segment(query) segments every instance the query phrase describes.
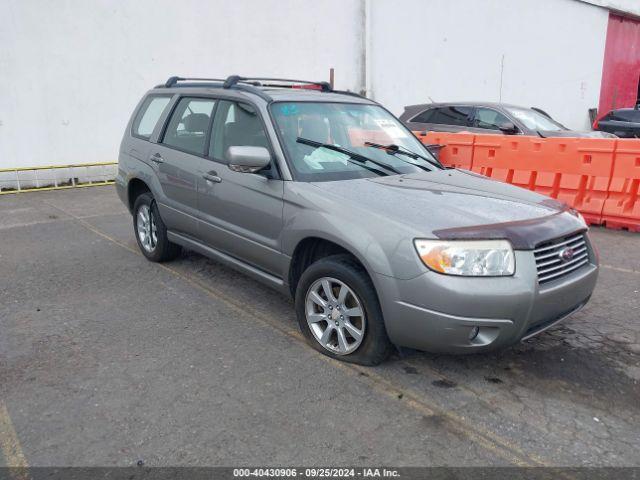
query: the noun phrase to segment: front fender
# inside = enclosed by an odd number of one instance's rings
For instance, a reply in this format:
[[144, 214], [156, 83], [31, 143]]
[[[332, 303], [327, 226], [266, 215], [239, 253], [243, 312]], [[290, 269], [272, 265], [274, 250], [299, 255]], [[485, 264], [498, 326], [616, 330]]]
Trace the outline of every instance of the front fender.
[[313, 237], [321, 238], [337, 244], [349, 251], [359, 260], [373, 277], [372, 273], [404, 279], [414, 278], [425, 272], [426, 267], [421, 264], [413, 245], [414, 232], [403, 225], [352, 204], [346, 204], [308, 183], [285, 182], [284, 203], [284, 226], [282, 241], [282, 249], [284, 254], [291, 257], [299, 243], [306, 238]]

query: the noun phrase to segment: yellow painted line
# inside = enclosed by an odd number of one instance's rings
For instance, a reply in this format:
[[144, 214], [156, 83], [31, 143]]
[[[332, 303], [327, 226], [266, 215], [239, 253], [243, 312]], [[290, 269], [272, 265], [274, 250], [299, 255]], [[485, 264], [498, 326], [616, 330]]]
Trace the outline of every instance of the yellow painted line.
[[13, 172], [46, 170], [57, 169], [80, 168], [88, 167], [105, 166], [117, 165], [119, 162], [98, 162], [94, 163], [78, 164], [54, 165], [38, 166], [24, 167], [6, 168], [0, 169], [0, 173]]
[[[459, 434], [464, 436], [476, 444], [519, 467], [530, 467], [551, 466], [548, 462], [534, 454], [527, 453], [517, 447], [510, 441], [501, 437], [493, 431], [473, 425], [464, 417], [426, 401], [422, 392], [418, 394], [410, 390], [397, 386], [378, 374], [373, 369], [338, 361], [314, 351], [319, 358], [339, 369], [351, 374], [368, 385], [374, 390], [386, 396], [403, 402], [417, 412], [426, 416], [438, 415], [447, 420], [449, 425]], [[288, 336], [297, 342], [302, 343], [309, 348], [307, 342], [299, 331], [287, 328], [275, 320], [231, 297], [183, 274], [175, 269], [163, 264], [155, 264], [160, 267], [242, 315], [247, 315], [265, 325]], [[141, 256], [139, 251], [130, 247], [96, 228], [85, 220], [72, 214], [57, 206], [47, 203], [49, 205], [74, 218], [88, 230], [128, 251]]]
[[81, 184], [49, 187], [34, 187], [26, 189], [14, 190], [0, 191], [0, 195], [15, 194], [31, 192], [44, 191], [61, 190], [99, 186], [112, 185], [116, 182], [112, 180], [110, 181], [99, 182], [85, 183]]
[[29, 478], [28, 471], [28, 464], [17, 435], [14, 428], [8, 411], [4, 403], [0, 400], [0, 447], [6, 466], [10, 468], [9, 473], [10, 477], [15, 480], [25, 480]]

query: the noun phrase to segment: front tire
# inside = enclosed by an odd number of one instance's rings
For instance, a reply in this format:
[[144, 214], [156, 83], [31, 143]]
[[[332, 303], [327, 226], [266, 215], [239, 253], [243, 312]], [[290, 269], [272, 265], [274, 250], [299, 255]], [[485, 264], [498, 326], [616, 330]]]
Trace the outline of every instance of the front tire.
[[393, 347], [387, 336], [382, 313], [373, 283], [361, 265], [348, 255], [334, 255], [322, 259], [309, 266], [303, 273], [297, 286], [295, 303], [298, 322], [303, 334], [312, 347], [324, 354], [336, 359], [363, 365], [377, 365], [388, 357]]
[[171, 260], [180, 254], [180, 246], [170, 242], [167, 236], [167, 230], [159, 214], [157, 205], [151, 193], [147, 192], [138, 196], [134, 204], [133, 213], [133, 225], [137, 243], [143, 255], [149, 260], [155, 262], [163, 262]]

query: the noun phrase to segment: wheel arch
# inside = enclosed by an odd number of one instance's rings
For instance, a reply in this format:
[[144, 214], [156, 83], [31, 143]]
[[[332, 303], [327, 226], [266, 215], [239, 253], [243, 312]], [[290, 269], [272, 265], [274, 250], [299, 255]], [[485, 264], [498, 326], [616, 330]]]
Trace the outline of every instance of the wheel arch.
[[151, 194], [151, 189], [146, 182], [137, 177], [132, 177], [134, 178], [130, 179], [127, 185], [127, 201], [128, 207], [130, 212], [133, 212], [133, 207], [137, 198], [142, 194], [146, 192], [150, 192]]
[[310, 235], [301, 239], [296, 245], [293, 252], [289, 266], [287, 278], [291, 295], [294, 297], [300, 277], [306, 268], [312, 264], [323, 258], [334, 255], [343, 254], [348, 255], [362, 267], [372, 281], [374, 280], [366, 264], [351, 248], [347, 247], [340, 243], [317, 235]]

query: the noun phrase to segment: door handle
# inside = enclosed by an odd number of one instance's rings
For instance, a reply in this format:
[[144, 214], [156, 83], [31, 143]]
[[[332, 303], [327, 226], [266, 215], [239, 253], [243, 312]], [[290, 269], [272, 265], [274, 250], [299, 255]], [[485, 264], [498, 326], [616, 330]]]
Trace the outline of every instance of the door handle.
[[152, 161], [155, 163], [160, 164], [164, 162], [164, 160], [160, 153], [155, 153], [154, 155], [150, 157], [151, 161]]
[[221, 183], [222, 181], [221, 177], [219, 177], [215, 171], [211, 171], [211, 172], [206, 173], [202, 176], [206, 181], [214, 183]]

